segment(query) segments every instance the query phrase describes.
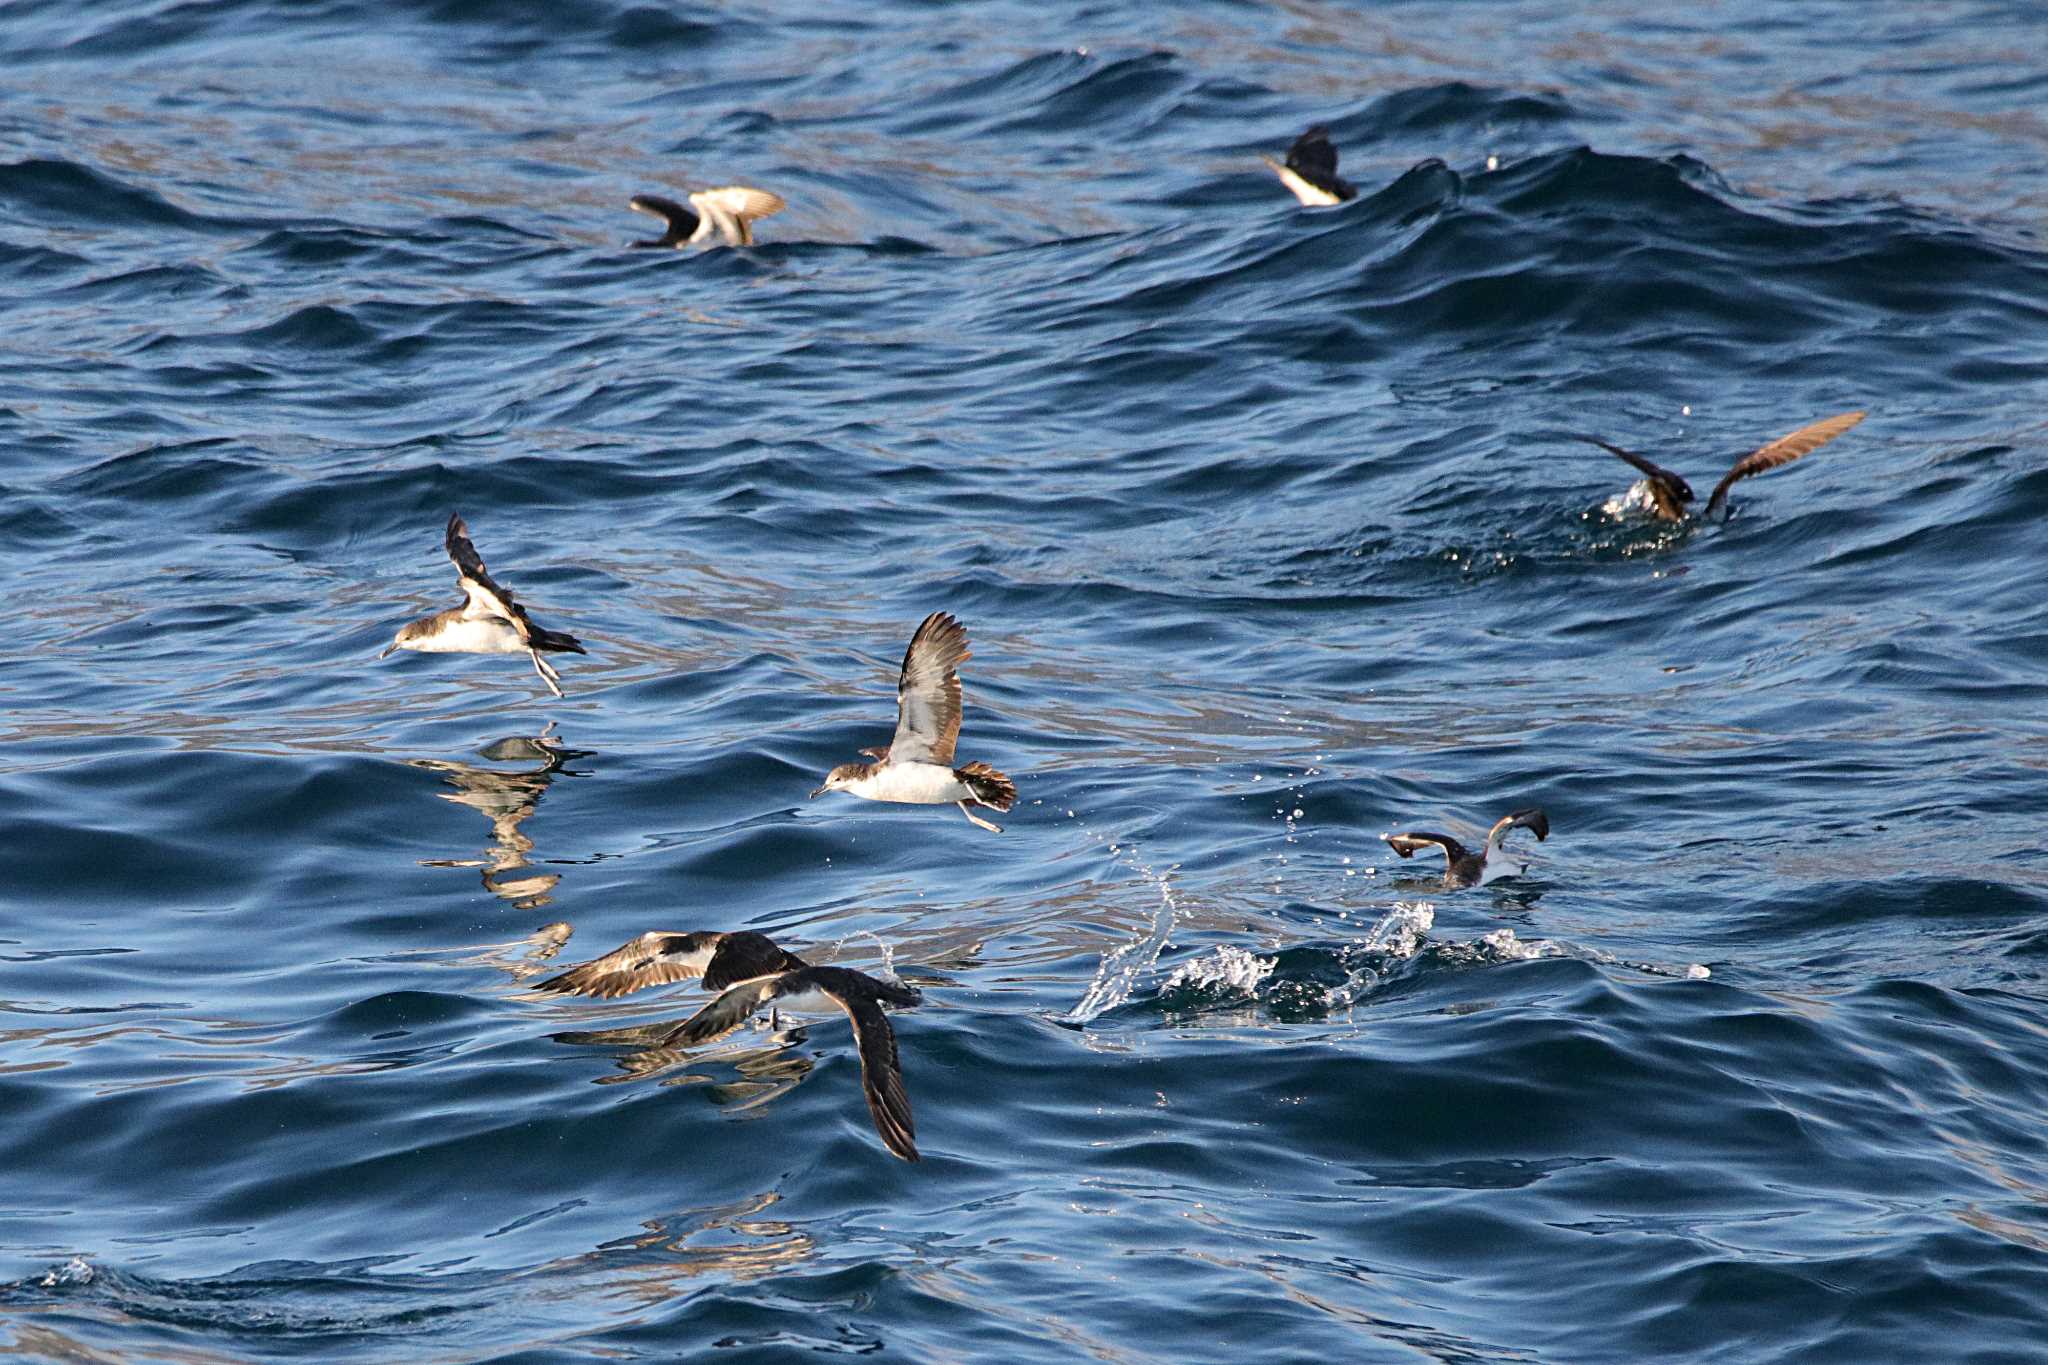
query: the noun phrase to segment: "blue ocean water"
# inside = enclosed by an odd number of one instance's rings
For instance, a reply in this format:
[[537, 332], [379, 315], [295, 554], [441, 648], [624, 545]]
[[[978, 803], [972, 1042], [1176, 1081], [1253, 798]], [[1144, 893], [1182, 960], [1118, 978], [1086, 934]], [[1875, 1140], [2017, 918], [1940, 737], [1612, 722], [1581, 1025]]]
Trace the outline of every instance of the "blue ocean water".
[[[2048, 611], [2040, 592], [2048, 507], [2048, 23], [2031, 4], [1504, 3], [664, 7], [621, 0], [28, 4], [0, 21], [0, 538], [12, 638], [0, 696], [0, 1344], [28, 1358], [185, 1360], [876, 1355], [899, 1360], [2039, 1360], [2048, 1336]], [[538, 994], [533, 981], [645, 929], [747, 929], [923, 989], [895, 1021], [923, 1162], [896, 1162], [869, 1125], [843, 1020], [649, 1063], [627, 1042], [562, 1040], [682, 1018], [704, 999], [686, 986], [603, 1003]], [[943, 608], [972, 632], [961, 754], [1015, 774], [1023, 794], [998, 837], [943, 809], [803, 798], [831, 766], [888, 737], [895, 666], [915, 622]], [[456, 600], [439, 530], [451, 510], [542, 622], [583, 637], [557, 702], [522, 659], [378, 654], [401, 622]], [[1870, 419], [1805, 462], [1737, 486], [1727, 523], [1661, 527], [1616, 505], [1636, 475], [1574, 432], [1641, 448], [1706, 490], [1737, 454], [1850, 407]], [[737, 181], [788, 197], [751, 251], [636, 252], [628, 196]], [[1530, 804], [1553, 823], [1526, 876], [1461, 891], [1388, 854], [1383, 831], [1485, 826]], [[1324, 121], [1360, 199], [1304, 211], [1258, 161]]]

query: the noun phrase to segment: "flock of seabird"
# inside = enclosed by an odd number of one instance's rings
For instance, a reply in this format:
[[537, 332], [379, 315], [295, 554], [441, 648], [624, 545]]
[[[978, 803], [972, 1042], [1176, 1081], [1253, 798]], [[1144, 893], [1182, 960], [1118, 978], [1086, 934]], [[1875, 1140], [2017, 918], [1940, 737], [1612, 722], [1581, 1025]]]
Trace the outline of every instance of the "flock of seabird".
[[[758, 932], [649, 931], [610, 953], [539, 983], [542, 990], [608, 999], [652, 986], [701, 978], [705, 989], [721, 992], [710, 1004], [654, 1041], [657, 1048], [697, 1048], [721, 1040], [763, 1009], [809, 1013], [843, 1012], [851, 1019], [870, 1115], [888, 1150], [907, 1161], [919, 1161], [912, 1112], [903, 1081], [893, 1028], [882, 1006], [915, 1006], [921, 995], [908, 986], [847, 968], [810, 964]], [[962, 689], [957, 667], [970, 657], [965, 629], [952, 614], [934, 611], [915, 630], [899, 670], [897, 727], [887, 747], [862, 750], [868, 761], [838, 765], [811, 798], [836, 790], [871, 800], [918, 804], [955, 804], [975, 826], [1000, 834], [1001, 827], [973, 812], [974, 805], [1006, 813], [1017, 797], [1014, 781], [986, 763], [953, 764], [962, 717]], [[576, 637], [539, 626], [511, 593], [489, 575], [459, 512], [446, 525], [443, 544], [456, 569], [464, 603], [404, 624], [380, 658], [399, 650], [433, 653], [527, 654], [549, 691], [561, 698], [560, 676], [542, 652], [586, 652]]]
[[[660, 1048], [704, 1047], [730, 1034], [760, 1011], [844, 1012], [851, 1021], [870, 1115], [888, 1151], [909, 1162], [920, 1160], [892, 1024], [883, 1006], [916, 1006], [921, 995], [910, 987], [851, 969], [810, 964], [758, 932], [654, 932], [538, 984], [541, 990], [608, 999], [656, 985], [699, 979], [717, 998], [657, 1039]], [[972, 824], [998, 834], [1002, 829], [975, 810], [1009, 811], [1018, 796], [1014, 781], [984, 762], [954, 764], [963, 706], [958, 666], [970, 657], [965, 628], [942, 610], [926, 616], [911, 637], [899, 674], [897, 724], [890, 744], [832, 769], [810, 798], [838, 791], [869, 800], [931, 805], [954, 804]], [[463, 603], [403, 625], [385, 652], [526, 654], [549, 691], [561, 698], [560, 674], [543, 654], [587, 653], [574, 635], [543, 628], [487, 570], [458, 513], [446, 525], [444, 547], [456, 567]], [[636, 195], [629, 207], [664, 219], [668, 229], [661, 238], [631, 243], [636, 249], [753, 244], [753, 223], [786, 207], [782, 197], [750, 187], [728, 186], [688, 194], [688, 206], [655, 194]], [[1515, 811], [1496, 822], [1476, 851], [1448, 834], [1422, 830], [1380, 836], [1403, 859], [1435, 847], [1445, 857], [1445, 886], [1468, 887], [1523, 873], [1528, 864], [1505, 851], [1508, 834], [1525, 828], [1543, 842], [1551, 829], [1545, 812], [1532, 808]], [[1337, 175], [1338, 154], [1320, 124], [1300, 134], [1281, 161], [1263, 158], [1303, 206], [1328, 207], [1356, 198], [1357, 187]], [[1710, 494], [1703, 516], [1722, 513], [1734, 482], [1791, 463], [1848, 431], [1866, 416], [1854, 410], [1810, 423], [1737, 459]], [[1696, 495], [1683, 478], [1633, 451], [1576, 433], [1640, 470], [1645, 509], [1662, 521], [1683, 522]]]

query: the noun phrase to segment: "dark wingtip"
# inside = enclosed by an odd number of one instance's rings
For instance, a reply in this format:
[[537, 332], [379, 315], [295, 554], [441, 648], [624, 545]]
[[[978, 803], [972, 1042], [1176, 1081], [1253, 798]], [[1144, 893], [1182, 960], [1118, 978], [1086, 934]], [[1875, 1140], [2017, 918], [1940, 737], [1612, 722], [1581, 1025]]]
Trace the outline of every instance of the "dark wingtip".
[[1550, 826], [1546, 813], [1541, 808], [1530, 808], [1513, 813], [1512, 818], [1533, 832], [1540, 842], [1547, 840]]
[[1621, 458], [1628, 459], [1632, 453], [1626, 451], [1612, 443], [1590, 434], [1577, 432], [1566, 432], [1562, 434], [1565, 438], [1596, 446]]

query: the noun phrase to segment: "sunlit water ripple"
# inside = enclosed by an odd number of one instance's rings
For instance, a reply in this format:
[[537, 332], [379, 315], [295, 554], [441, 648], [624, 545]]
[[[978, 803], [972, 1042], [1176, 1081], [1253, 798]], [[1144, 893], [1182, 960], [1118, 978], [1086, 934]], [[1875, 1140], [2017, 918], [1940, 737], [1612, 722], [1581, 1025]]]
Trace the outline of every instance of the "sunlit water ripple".
[[[668, 9], [619, 1], [161, 6], [16, 4], [0, 32], [0, 524], [15, 645], [0, 676], [0, 1344], [32, 1358], [345, 1359], [869, 1353], [905, 1360], [2028, 1359], [2048, 1333], [2048, 859], [2043, 849], [2048, 451], [2047, 33], [2032, 6], [1583, 7], [1558, 3], [1238, 6]], [[844, 1023], [756, 1031], [650, 1071], [617, 1036], [696, 1008], [686, 987], [603, 1004], [535, 993], [533, 978], [650, 928], [745, 927], [924, 990], [896, 1020], [924, 1161], [893, 1161], [869, 1124]], [[912, 625], [942, 607], [972, 630], [963, 754], [1017, 774], [1023, 794], [999, 838], [938, 811], [802, 796], [887, 729], [893, 668]], [[375, 655], [401, 621], [454, 600], [438, 529], [451, 509], [542, 620], [586, 639], [556, 703], [522, 660]], [[1812, 418], [1860, 406], [1871, 419], [1808, 462], [1738, 487], [1730, 522], [1671, 530], [1609, 509], [1634, 476], [1573, 432], [1643, 448], [1706, 488], [1735, 454]], [[789, 197], [752, 252], [633, 253], [629, 194], [746, 180]], [[1415, 825], [1473, 833], [1522, 804], [1551, 816], [1528, 876], [1452, 892], [1377, 838]], [[1361, 199], [1300, 211], [1257, 161], [1327, 121]]]

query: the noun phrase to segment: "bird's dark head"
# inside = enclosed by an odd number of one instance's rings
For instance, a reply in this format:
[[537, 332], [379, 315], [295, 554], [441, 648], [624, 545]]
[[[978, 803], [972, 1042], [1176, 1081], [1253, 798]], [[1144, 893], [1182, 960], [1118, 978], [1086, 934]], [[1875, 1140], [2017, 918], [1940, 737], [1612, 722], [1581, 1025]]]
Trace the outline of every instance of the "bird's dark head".
[[1669, 520], [1683, 520], [1688, 506], [1695, 500], [1695, 492], [1682, 477], [1667, 472], [1664, 476], [1653, 476], [1647, 482], [1649, 495], [1659, 514]]

